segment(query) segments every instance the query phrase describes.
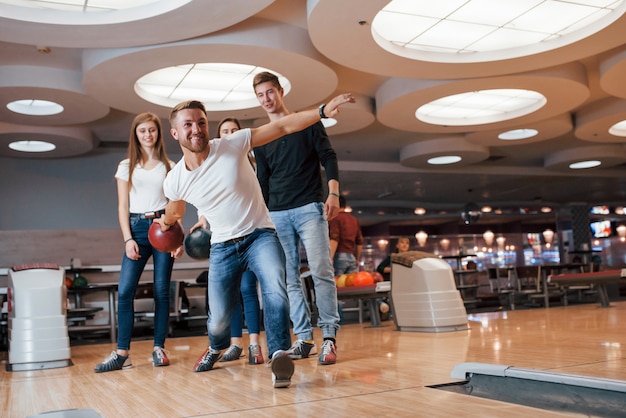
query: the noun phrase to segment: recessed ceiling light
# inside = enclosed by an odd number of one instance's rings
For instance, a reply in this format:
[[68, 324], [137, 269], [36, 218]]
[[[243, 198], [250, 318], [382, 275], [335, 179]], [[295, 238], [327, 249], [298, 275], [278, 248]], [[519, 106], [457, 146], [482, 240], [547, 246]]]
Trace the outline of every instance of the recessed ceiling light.
[[414, 211], [415, 214], [418, 215], [424, 215], [426, 212], [427, 211], [423, 208], [416, 208]]
[[74, 1], [62, 0], [42, 0], [38, 1], [26, 0], [2, 0], [0, 3], [7, 3], [16, 6], [40, 9], [74, 12], [93, 12], [117, 10], [127, 9], [141, 6], [156, 2], [159, 0], [109, 0], [105, 1], [87, 0]]
[[24, 100], [18, 100], [10, 102], [6, 106], [8, 109], [16, 113], [37, 116], [47, 116], [61, 113], [64, 109], [63, 106], [55, 102], [35, 99], [26, 99]]
[[9, 144], [9, 148], [16, 151], [25, 152], [37, 153], [42, 152], [48, 152], [57, 149], [55, 145], [51, 143], [42, 141], [30, 141], [25, 140], [21, 141], [16, 141]]
[[516, 129], [500, 133], [498, 136], [499, 139], [504, 140], [509, 140], [511, 141], [525, 139], [538, 135], [538, 131], [534, 129]]
[[462, 160], [463, 159], [459, 156], [453, 155], [449, 156], [446, 156], [434, 157], [427, 160], [427, 163], [433, 165], [440, 165], [453, 164], [458, 162]]
[[591, 160], [587, 161], [582, 161], [570, 164], [569, 167], [571, 169], [584, 169], [596, 167], [601, 165], [601, 162], [597, 160]]
[[615, 136], [626, 137], [626, 120], [625, 120], [615, 124], [609, 128], [609, 132], [610, 134]]
[[489, 206], [484, 206], [481, 208], [481, 212], [485, 213], [489, 213], [492, 212], [492, 208]]
[[415, 113], [417, 119], [426, 123], [447, 126], [456, 126], [475, 125], [505, 121], [529, 114], [541, 108], [547, 103], [547, 99], [540, 93], [531, 90], [513, 89], [493, 89], [458, 94], [445, 97], [435, 100], [419, 107]]
[[168, 107], [172, 107], [185, 100], [199, 100], [205, 104], [207, 111], [225, 111], [251, 108], [259, 106], [252, 84], [254, 76], [258, 73], [265, 71], [269, 71], [277, 75], [286, 96], [290, 92], [291, 84], [287, 79], [275, 71], [256, 66], [230, 63], [197, 63], [164, 68], [154, 71], [141, 77], [135, 84], [135, 90], [138, 95], [149, 102]]
[[552, 212], [552, 208], [545, 206], [547, 207], [541, 207], [540, 211], [543, 213], [550, 213]]
[[373, 37], [380, 46], [391, 53], [410, 58], [433, 62], [483, 62], [529, 55], [547, 51], [581, 40], [611, 24], [622, 15], [624, 7], [623, 1], [528, 1], [510, 0], [490, 1], [478, 0], [445, 2], [392, 0], [374, 18], [371, 25]]

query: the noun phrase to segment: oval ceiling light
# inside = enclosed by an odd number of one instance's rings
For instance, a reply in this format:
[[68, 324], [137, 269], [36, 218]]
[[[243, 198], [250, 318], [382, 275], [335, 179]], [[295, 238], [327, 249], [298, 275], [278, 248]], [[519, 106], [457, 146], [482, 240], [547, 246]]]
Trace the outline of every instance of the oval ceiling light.
[[414, 209], [414, 213], [417, 215], [424, 215], [426, 212], [427, 211], [423, 208], [419, 207]]
[[535, 129], [516, 129], [514, 130], [506, 131], [498, 135], [498, 139], [506, 141], [513, 141], [525, 139], [533, 137], [537, 135], [538, 131]]
[[626, 120], [617, 123], [613, 125], [609, 128], [609, 133], [612, 135], [622, 137], [626, 137]]
[[6, 107], [13, 112], [26, 115], [39, 116], [45, 116], [58, 114], [64, 111], [63, 106], [55, 102], [45, 100], [29, 99], [17, 100], [7, 103]]
[[418, 142], [404, 146], [400, 152], [400, 160], [401, 164], [408, 167], [427, 168], [435, 168], [432, 166], [441, 166], [453, 164], [465, 165], [472, 164], [483, 161], [489, 157], [489, 148], [478, 145], [468, 143], [461, 135], [456, 136], [449, 136]]
[[417, 119], [426, 123], [445, 126], [464, 126], [485, 124], [499, 122], [516, 118], [532, 113], [544, 106], [547, 102], [545, 96], [538, 92], [520, 89], [492, 89], [490, 90], [475, 91], [457, 94], [437, 99], [419, 107], [415, 113]]
[[9, 143], [9, 148], [16, 151], [32, 153], [50, 152], [57, 148], [55, 145], [51, 143], [43, 141], [35, 141], [22, 140]]
[[265, 71], [269, 71], [277, 75], [286, 96], [292, 87], [288, 79], [275, 71], [256, 66], [231, 63], [197, 63], [164, 68], [148, 73], [135, 82], [135, 92], [142, 98], [152, 103], [167, 107], [172, 107], [181, 102], [193, 98], [204, 103], [207, 111], [225, 111], [251, 108], [260, 106], [252, 86], [253, 79], [256, 74]]
[[16, 6], [30, 8], [34, 9], [51, 10], [70, 12], [101, 12], [128, 9], [147, 5], [151, 3], [155, 3], [159, 0], [133, 0], [111, 1], [99, 1], [89, 0], [70, 2], [66, 0], [51, 0], [43, 1], [21, 0], [13, 0], [9, 1], [3, 0], [0, 3], [8, 3]]
[[454, 164], [459, 162], [462, 161], [462, 157], [457, 155], [451, 155], [447, 156], [444, 156], [434, 157], [427, 160], [427, 163], [433, 165], [445, 165]]
[[380, 47], [392, 54], [408, 58], [433, 62], [481, 62], [525, 56], [555, 49], [582, 40], [614, 22], [623, 14], [623, 1], [605, 2], [573, 1], [535, 1], [523, 2], [515, 0], [495, 1], [455, 1], [447, 2], [392, 0], [378, 12], [372, 21], [372, 37]]
[[569, 168], [572, 169], [585, 169], [597, 167], [601, 165], [601, 162], [597, 160], [588, 160], [586, 161], [581, 161], [574, 163], [569, 164]]
[[614, 167], [626, 162], [626, 149], [620, 144], [604, 144], [602, 145], [586, 146], [563, 149], [546, 155], [544, 162], [544, 168], [551, 170], [559, 170], [567, 172], [571, 170], [585, 169], [589, 169], [597, 167], [601, 165], [604, 168]]

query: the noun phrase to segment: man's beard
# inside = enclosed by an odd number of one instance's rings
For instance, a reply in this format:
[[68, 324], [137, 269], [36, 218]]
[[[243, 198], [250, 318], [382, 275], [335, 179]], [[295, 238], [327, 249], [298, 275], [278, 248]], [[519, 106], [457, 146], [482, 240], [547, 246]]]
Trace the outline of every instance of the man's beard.
[[182, 142], [181, 141], [181, 146], [190, 151], [196, 153], [200, 153], [206, 150], [208, 145], [208, 141], [203, 137], [199, 137], [195, 138], [189, 138]]

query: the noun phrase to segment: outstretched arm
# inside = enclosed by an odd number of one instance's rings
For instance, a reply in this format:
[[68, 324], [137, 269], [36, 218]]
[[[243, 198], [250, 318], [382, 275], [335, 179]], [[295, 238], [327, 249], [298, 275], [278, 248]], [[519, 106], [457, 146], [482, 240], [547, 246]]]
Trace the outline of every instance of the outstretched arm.
[[[313, 124], [321, 119], [319, 108], [294, 113], [256, 128], [251, 128], [251, 143], [252, 147], [258, 147], [290, 133], [299, 131]], [[346, 103], [352, 103], [356, 101], [350, 92], [335, 97], [324, 107], [324, 113], [326, 117], [336, 117], [339, 113], [339, 107]]]

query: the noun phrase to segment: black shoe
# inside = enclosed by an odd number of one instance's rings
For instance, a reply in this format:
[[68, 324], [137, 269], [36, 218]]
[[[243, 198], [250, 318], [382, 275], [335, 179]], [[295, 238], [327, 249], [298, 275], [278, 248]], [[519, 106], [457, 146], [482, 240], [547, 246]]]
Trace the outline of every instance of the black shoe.
[[112, 352], [102, 363], [98, 364], [95, 368], [95, 372], [98, 373], [106, 372], [125, 369], [132, 367], [130, 356], [122, 356], [116, 353], [116, 351], [112, 351]]
[[201, 357], [197, 360], [194, 366], [194, 372], [202, 372], [211, 370], [216, 362], [221, 358], [221, 351], [214, 351], [209, 346], [205, 351]]
[[303, 340], [297, 339], [293, 344], [287, 351], [288, 355], [293, 359], [301, 359], [308, 358], [312, 354], [316, 354], [316, 348], [315, 344], [310, 344]]
[[229, 347], [224, 353], [224, 354], [219, 361], [222, 362], [234, 361], [239, 359], [240, 358], [243, 351], [243, 348], [235, 344], [233, 344], [229, 346]]
[[272, 373], [273, 388], [286, 388], [290, 386], [292, 376], [294, 372], [294, 366], [293, 361], [287, 351], [279, 350], [272, 355], [270, 362]]

